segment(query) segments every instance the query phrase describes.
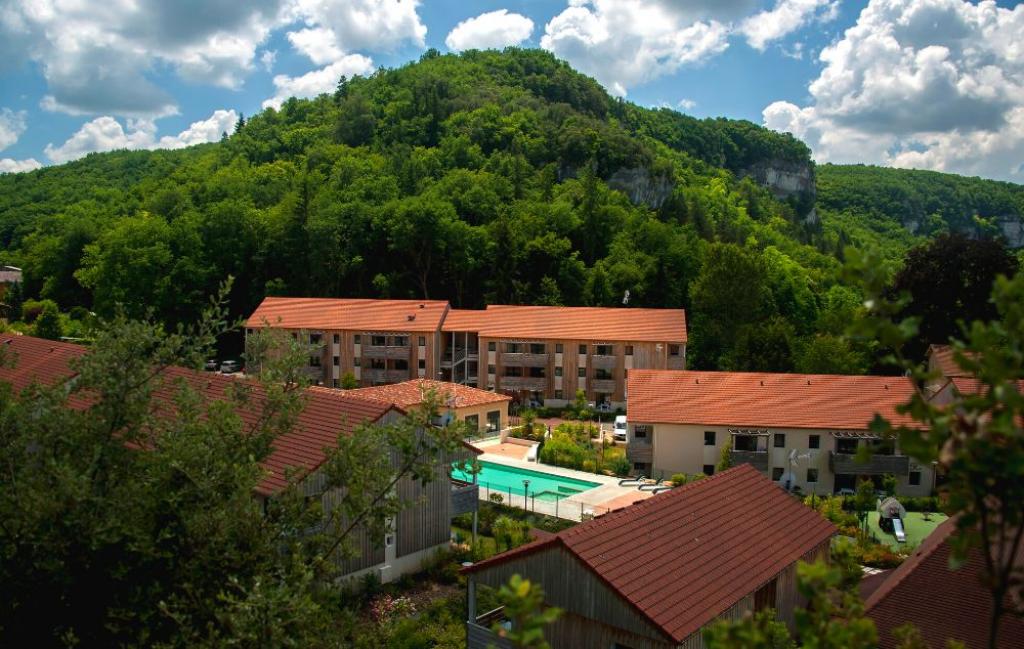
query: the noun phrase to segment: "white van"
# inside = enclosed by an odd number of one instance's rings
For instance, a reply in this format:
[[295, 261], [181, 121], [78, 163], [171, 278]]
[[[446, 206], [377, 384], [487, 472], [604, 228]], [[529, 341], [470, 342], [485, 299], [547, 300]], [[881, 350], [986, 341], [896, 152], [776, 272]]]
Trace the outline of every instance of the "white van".
[[627, 419], [625, 415], [618, 415], [615, 420], [613, 430], [613, 438], [617, 441], [626, 441], [627, 437]]

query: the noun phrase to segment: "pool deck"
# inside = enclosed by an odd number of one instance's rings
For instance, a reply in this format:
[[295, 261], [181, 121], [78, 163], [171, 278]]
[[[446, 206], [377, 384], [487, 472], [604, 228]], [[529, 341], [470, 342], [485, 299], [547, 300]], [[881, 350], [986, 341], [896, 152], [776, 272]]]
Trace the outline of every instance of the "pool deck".
[[[494, 445], [483, 446], [479, 447], [485, 453], [477, 458], [486, 462], [591, 482], [595, 482], [600, 485], [556, 502], [532, 500], [528, 503], [527, 509], [569, 520], [580, 521], [583, 514], [599, 515], [628, 505], [651, 496], [650, 491], [641, 491], [635, 486], [619, 486], [619, 478], [585, 472], [533, 462], [499, 453], [492, 453], [491, 449]], [[525, 498], [520, 495], [512, 494], [512, 502], [508, 504], [509, 495], [502, 493], [503, 497], [507, 504], [523, 508]], [[488, 500], [490, 491], [481, 485], [480, 492], [480, 500]]]

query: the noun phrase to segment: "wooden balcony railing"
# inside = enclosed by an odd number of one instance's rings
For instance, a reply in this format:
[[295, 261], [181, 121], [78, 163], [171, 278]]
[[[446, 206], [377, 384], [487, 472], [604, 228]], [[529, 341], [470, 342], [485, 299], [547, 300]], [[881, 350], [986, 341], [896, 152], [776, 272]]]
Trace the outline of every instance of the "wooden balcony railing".
[[599, 393], [614, 393], [616, 386], [616, 381], [613, 379], [591, 379], [590, 384], [593, 391]]
[[519, 390], [542, 391], [547, 389], [548, 378], [526, 377], [516, 377], [498, 376], [499, 387], [503, 389]]
[[829, 461], [832, 472], [838, 474], [869, 475], [876, 475], [891, 474], [905, 476], [909, 474], [909, 456], [901, 455], [882, 455], [878, 454], [872, 455], [868, 461], [863, 463], [858, 462], [856, 454], [848, 454], [831, 452]]
[[361, 356], [365, 358], [409, 359], [410, 355], [410, 346], [391, 346], [361, 345]]
[[501, 353], [501, 360], [502, 364], [509, 366], [542, 367], [546, 367], [548, 363], [548, 354], [522, 353]]
[[734, 450], [730, 452], [730, 461], [733, 466], [737, 466], [746, 463], [751, 465], [760, 471], [767, 471], [769, 467], [769, 455], [767, 451], [746, 451]]
[[606, 369], [610, 370], [615, 368], [616, 364], [616, 357], [612, 355], [599, 355], [595, 354], [591, 356], [591, 364], [594, 369]]

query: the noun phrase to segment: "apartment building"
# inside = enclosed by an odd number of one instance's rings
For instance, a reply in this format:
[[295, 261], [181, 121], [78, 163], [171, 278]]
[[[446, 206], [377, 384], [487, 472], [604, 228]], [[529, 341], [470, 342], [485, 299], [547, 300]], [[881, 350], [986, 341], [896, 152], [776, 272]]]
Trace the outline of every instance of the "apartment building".
[[627, 428], [627, 455], [636, 473], [667, 477], [676, 473], [714, 473], [726, 444], [731, 445], [729, 454], [732, 465], [749, 463], [783, 486], [798, 487], [805, 493], [829, 494], [854, 489], [858, 480], [867, 477], [879, 482], [885, 473], [897, 476], [899, 495], [928, 496], [934, 488], [934, 468], [902, 453], [894, 440], [881, 439], [868, 428], [876, 413], [898, 424], [915, 425], [907, 416], [897, 413], [896, 406], [909, 400], [915, 386], [905, 377], [678, 371], [674, 372], [636, 370], [629, 374], [629, 420]]
[[285, 329], [310, 348], [308, 372], [313, 382], [330, 387], [339, 387], [345, 374], [351, 374], [363, 386], [382, 385], [415, 379], [440, 377], [441, 325], [449, 309], [447, 301], [429, 300], [394, 300], [267, 297], [246, 321], [247, 334], [262, 328]]
[[684, 310], [664, 309], [490, 305], [484, 310], [450, 310], [443, 323], [442, 372], [445, 379], [511, 395], [517, 402], [561, 406], [573, 400], [578, 389], [583, 390], [589, 402], [623, 408], [626, 400], [626, 376], [634, 369], [664, 369], [681, 370], [685, 368], [687, 335]]
[[518, 402], [560, 406], [572, 401], [580, 388], [590, 402], [623, 408], [626, 400], [626, 377], [632, 369], [685, 369], [687, 339], [685, 313], [680, 309], [663, 309], [492, 305], [480, 310], [451, 309], [446, 301], [290, 298], [266, 298], [248, 320], [247, 331], [268, 327], [284, 329], [311, 346], [309, 372], [312, 380], [329, 387], [340, 387], [342, 377], [350, 372], [362, 386], [389, 384], [415, 379], [437, 379], [507, 394]]

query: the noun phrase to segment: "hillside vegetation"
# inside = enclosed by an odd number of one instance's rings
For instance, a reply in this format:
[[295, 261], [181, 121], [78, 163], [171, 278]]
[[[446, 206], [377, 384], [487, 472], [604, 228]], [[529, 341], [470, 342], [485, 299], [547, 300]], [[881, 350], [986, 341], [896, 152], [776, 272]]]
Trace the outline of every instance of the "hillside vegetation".
[[[921, 213], [955, 221], [933, 206], [928, 191], [896, 177], [886, 185], [830, 165], [819, 171], [821, 219], [814, 218], [814, 164], [804, 143], [744, 121], [721, 119], [698, 120], [666, 109], [650, 110], [610, 97], [596, 82], [542, 51], [510, 49], [504, 52], [426, 53], [418, 63], [340, 82], [335, 93], [310, 100], [291, 100], [242, 122], [222, 142], [176, 151], [113, 152], [26, 174], [0, 176], [0, 244], [2, 260], [25, 268], [25, 296], [53, 300], [65, 311], [81, 306], [109, 316], [119, 303], [131, 315], [152, 314], [169, 324], [192, 320], [221, 280], [236, 277], [230, 305], [233, 315], [247, 315], [265, 295], [408, 297], [446, 298], [465, 308], [493, 302], [616, 306], [629, 291], [629, 306], [684, 307], [691, 317], [691, 364], [698, 367], [853, 372], [864, 370], [871, 354], [836, 337], [861, 304], [859, 294], [839, 281], [843, 245], [884, 242], [894, 263], [916, 239], [902, 227], [898, 192], [921, 193]], [[805, 171], [808, 191], [774, 193], [747, 176], [767, 164]], [[963, 196], [983, 214], [981, 200], [997, 200], [984, 189]], [[866, 183], [879, 187], [874, 195], [857, 188]]]

